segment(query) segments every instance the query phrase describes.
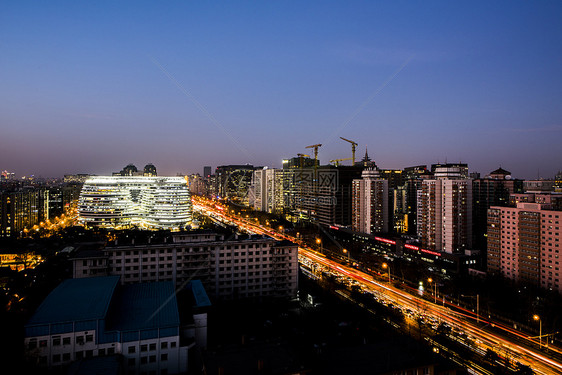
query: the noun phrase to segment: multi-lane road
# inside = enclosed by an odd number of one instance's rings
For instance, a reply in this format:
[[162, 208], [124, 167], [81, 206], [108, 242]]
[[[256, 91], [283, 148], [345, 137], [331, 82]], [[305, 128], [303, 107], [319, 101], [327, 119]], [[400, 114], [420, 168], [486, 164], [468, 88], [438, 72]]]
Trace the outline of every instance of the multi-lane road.
[[[308, 247], [301, 244], [299, 248], [299, 262], [326, 270], [333, 274], [352, 280], [364, 290], [383, 295], [386, 300], [390, 301], [404, 312], [412, 311], [438, 321], [445, 322], [453, 328], [453, 333], [461, 337], [471, 337], [470, 349], [481, 354], [490, 349], [531, 368], [538, 374], [562, 374], [562, 362], [550, 354], [562, 355], [562, 349], [550, 345], [548, 355], [544, 352], [537, 349], [537, 339], [529, 339], [529, 335], [513, 329], [498, 322], [478, 317], [470, 311], [461, 309], [455, 305], [450, 305], [441, 301], [436, 304], [430, 302], [418, 295], [417, 291], [409, 291], [397, 288], [390, 283], [382, 282], [359, 270], [344, 265], [327, 258]], [[253, 219], [240, 217], [231, 212], [225, 207], [215, 202], [198, 197], [193, 197], [193, 203], [194, 209], [216, 220], [234, 225], [247, 232], [267, 235], [277, 239], [285, 239], [295, 242], [299, 240], [268, 227], [254, 223]], [[490, 374], [487, 370], [474, 363], [471, 369], [473, 373]]]

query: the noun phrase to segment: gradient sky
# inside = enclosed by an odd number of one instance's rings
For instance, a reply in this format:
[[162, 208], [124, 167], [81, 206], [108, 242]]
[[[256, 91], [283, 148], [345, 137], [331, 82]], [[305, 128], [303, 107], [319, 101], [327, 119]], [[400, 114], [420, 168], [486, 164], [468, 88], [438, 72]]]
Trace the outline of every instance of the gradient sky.
[[282, 159], [311, 151], [304, 146], [323, 142], [318, 154], [322, 162], [351, 156], [350, 147], [339, 136], [357, 141], [359, 156], [367, 148], [380, 168], [395, 168], [446, 161], [468, 163], [470, 170], [486, 174], [500, 165], [519, 178], [552, 178], [562, 165], [562, 1], [451, 2], [421, 1], [356, 2], [300, 1], [207, 2], [199, 1], [131, 2], [124, 4], [109, 1], [73, 2], [2, 1], [0, 5], [0, 169], [55, 178], [70, 173], [109, 174], [132, 162], [140, 168], [152, 161], [161, 175], [203, 172], [203, 165], [246, 164], [280, 167]]

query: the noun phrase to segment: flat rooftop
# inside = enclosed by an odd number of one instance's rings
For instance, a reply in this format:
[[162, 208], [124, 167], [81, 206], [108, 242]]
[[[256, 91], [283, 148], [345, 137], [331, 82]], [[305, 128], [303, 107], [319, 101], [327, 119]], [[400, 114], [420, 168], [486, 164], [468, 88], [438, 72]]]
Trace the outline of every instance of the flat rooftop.
[[107, 277], [99, 277], [76, 279], [69, 279], [64, 281], [49, 294], [26, 325], [47, 324], [86, 320], [103, 319], [106, 314], [116, 287], [119, 281], [119, 276], [109, 276]]
[[178, 306], [174, 286], [172, 282], [155, 282], [153, 283], [145, 283], [125, 285], [121, 287], [115, 300], [108, 317], [108, 325], [107, 330], [115, 330], [124, 331], [149, 329], [179, 326], [180, 322], [178, 310]]

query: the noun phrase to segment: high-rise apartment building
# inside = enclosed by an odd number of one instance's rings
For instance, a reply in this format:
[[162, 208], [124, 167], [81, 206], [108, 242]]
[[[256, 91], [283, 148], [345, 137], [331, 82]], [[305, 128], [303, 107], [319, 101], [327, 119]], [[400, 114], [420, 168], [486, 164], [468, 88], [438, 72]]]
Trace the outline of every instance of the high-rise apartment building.
[[501, 207], [493, 206], [488, 211], [488, 234], [487, 267], [489, 274], [500, 274], [507, 278], [515, 281], [550, 289], [562, 292], [562, 272], [560, 268], [560, 254], [562, 239], [562, 211], [551, 210], [549, 204], [519, 202], [516, 207]]
[[417, 202], [418, 206], [417, 215], [418, 236], [421, 241], [423, 247], [432, 250], [442, 251], [448, 253], [458, 253], [471, 248], [472, 242], [472, 182], [465, 177], [467, 170], [464, 166], [450, 165], [441, 165], [435, 169], [433, 179], [424, 180], [418, 193]]
[[389, 208], [388, 199], [388, 180], [381, 178], [380, 174], [376, 167], [370, 167], [363, 170], [362, 175], [360, 179], [354, 179], [352, 183], [352, 229], [355, 231], [369, 234], [385, 232], [389, 232], [389, 227], [388, 212]]
[[484, 178], [480, 178], [472, 180], [472, 188], [473, 192], [472, 196], [473, 214], [473, 248], [484, 251], [487, 247], [486, 235], [487, 229], [487, 210], [492, 206], [506, 206], [509, 202], [509, 198], [511, 194], [522, 193], [523, 189], [523, 180], [513, 179], [510, 172], [499, 167]]
[[434, 177], [428, 170], [426, 165], [417, 165], [419, 166], [406, 167], [403, 172], [404, 188], [406, 191], [406, 205], [407, 209], [403, 217], [404, 224], [404, 228], [409, 235], [417, 235], [417, 192], [421, 189], [422, 181]]

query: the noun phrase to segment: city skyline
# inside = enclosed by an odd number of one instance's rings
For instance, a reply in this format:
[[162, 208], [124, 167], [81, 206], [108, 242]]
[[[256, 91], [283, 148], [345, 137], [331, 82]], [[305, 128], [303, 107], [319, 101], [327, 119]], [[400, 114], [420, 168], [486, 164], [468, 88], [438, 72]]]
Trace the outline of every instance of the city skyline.
[[0, 121], [4, 126], [0, 142], [0, 168], [24, 175], [55, 177], [75, 173], [109, 174], [131, 162], [140, 167], [150, 162], [157, 166], [159, 175], [202, 173], [204, 165], [250, 164], [281, 168], [281, 160], [309, 151], [308, 144], [323, 143], [318, 155], [322, 162], [352, 156], [349, 144], [338, 139], [342, 136], [358, 142], [358, 160], [368, 146], [370, 155], [380, 168], [395, 168], [449, 161], [468, 163], [470, 170], [485, 175], [501, 165], [517, 178], [552, 178], [562, 167], [562, 157], [556, 144], [562, 135], [562, 63], [561, 4], [516, 2], [455, 4], [440, 2], [420, 5], [405, 3], [372, 4], [367, 2], [336, 3], [228, 4], [171, 3], [164, 5], [131, 3], [115, 5], [56, 2], [47, 4], [4, 3], [0, 7], [0, 67], [3, 89], [0, 93]]

